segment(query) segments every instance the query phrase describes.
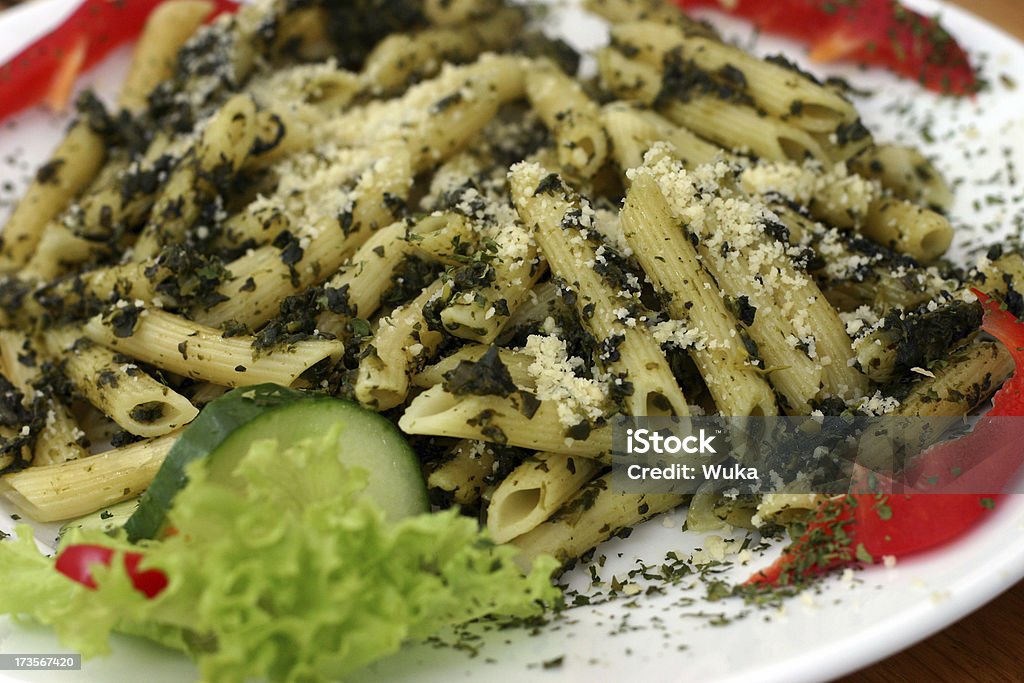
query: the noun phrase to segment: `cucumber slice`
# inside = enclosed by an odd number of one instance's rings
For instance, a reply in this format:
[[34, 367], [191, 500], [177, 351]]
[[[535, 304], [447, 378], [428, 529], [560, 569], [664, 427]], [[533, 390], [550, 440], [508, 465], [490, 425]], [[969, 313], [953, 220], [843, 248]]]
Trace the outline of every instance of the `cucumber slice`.
[[134, 498], [104, 508], [85, 516], [64, 523], [59, 530], [59, 536], [62, 537], [73, 529], [91, 530], [96, 529], [108, 533], [120, 528], [135, 512], [139, 504], [139, 498]]
[[282, 449], [309, 437], [325, 434], [329, 428], [339, 423], [343, 425], [338, 445], [338, 457], [347, 465], [366, 469], [370, 474], [366, 492], [383, 510], [387, 518], [393, 520], [429, 511], [427, 491], [418, 458], [401, 433], [387, 419], [350, 401], [298, 392], [271, 383], [235, 389], [207, 405], [200, 414], [183, 432], [171, 450], [150, 486], [141, 498], [138, 509], [124, 525], [130, 540], [153, 538], [158, 535], [176, 494], [187, 482], [184, 469], [194, 460], [205, 459], [213, 480], [230, 481], [238, 462], [255, 440], [277, 439]]

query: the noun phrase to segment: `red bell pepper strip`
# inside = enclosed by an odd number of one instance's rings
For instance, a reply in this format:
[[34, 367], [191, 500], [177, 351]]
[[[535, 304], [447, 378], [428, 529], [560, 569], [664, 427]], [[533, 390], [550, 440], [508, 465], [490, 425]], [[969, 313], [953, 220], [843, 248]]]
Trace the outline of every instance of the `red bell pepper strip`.
[[987, 332], [998, 339], [1012, 355], [1016, 368], [1014, 376], [1002, 386], [993, 398], [993, 407], [986, 416], [1024, 416], [1024, 322], [1019, 320], [984, 293], [974, 289], [973, 293], [978, 297], [985, 309], [985, 315], [982, 328]]
[[820, 507], [804, 533], [770, 566], [757, 572], [746, 581], [747, 586], [775, 586], [798, 585], [809, 579], [837, 568], [854, 564], [880, 562], [885, 556], [902, 557], [950, 542], [975, 526], [994, 509], [998, 496], [984, 497], [956, 494], [852, 494], [845, 497], [830, 500]]
[[[88, 544], [76, 544], [64, 548], [56, 559], [55, 566], [56, 570], [75, 581], [91, 589], [96, 589], [97, 585], [92, 574], [93, 565], [110, 566], [115, 554], [114, 550], [105, 546]], [[143, 554], [136, 552], [123, 553], [125, 569], [134, 587], [149, 598], [153, 598], [164, 590], [168, 584], [167, 576], [158, 569], [139, 570], [138, 566], [143, 558]]]
[[979, 83], [966, 52], [936, 19], [922, 15], [905, 7], [896, 0], [675, 0], [683, 8], [710, 7], [752, 20], [763, 31], [785, 35], [808, 43], [811, 47], [810, 58], [823, 62], [845, 59], [865, 64], [886, 67], [901, 75], [917, 80], [928, 89], [945, 94], [966, 95], [977, 92]]
[[910, 469], [911, 492], [888, 494], [856, 493], [827, 501], [819, 508], [806, 529], [773, 565], [749, 578], [747, 585], [789, 585], [845, 565], [876, 562], [886, 555], [900, 557], [942, 545], [971, 530], [994, 509], [1004, 489], [1024, 463], [1024, 451], [1021, 447], [1020, 421], [1005, 418], [1024, 416], [1024, 325], [983, 293], [975, 291], [986, 311], [982, 327], [1010, 349], [1016, 365], [1015, 373], [994, 396], [992, 410], [980, 419], [970, 436], [929, 449]]
[[[0, 120], [46, 98], [51, 108], [60, 109], [66, 101], [66, 97], [77, 74], [94, 66], [115, 48], [138, 37], [150, 13], [165, 0], [84, 0], [74, 12], [56, 29], [38, 39], [0, 68]], [[214, 7], [210, 19], [224, 12], [233, 12], [239, 5], [232, 0], [210, 0]]]
[[973, 493], [984, 491], [999, 491], [1010, 481], [1021, 465], [1020, 440], [1024, 435], [1018, 432], [1019, 421], [1005, 418], [1024, 414], [1024, 325], [982, 292], [973, 290], [986, 310], [983, 328], [1007, 347], [1013, 357], [1017, 371], [1013, 380], [1007, 382], [994, 397], [992, 409], [979, 419], [969, 437], [928, 450], [907, 467], [905, 478], [918, 490], [927, 491], [939, 488], [948, 492]]

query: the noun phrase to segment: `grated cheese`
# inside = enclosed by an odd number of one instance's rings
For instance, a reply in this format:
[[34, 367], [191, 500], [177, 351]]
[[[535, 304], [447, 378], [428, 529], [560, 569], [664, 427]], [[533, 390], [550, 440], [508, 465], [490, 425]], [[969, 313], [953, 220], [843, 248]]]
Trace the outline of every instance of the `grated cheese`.
[[603, 417], [608, 398], [608, 390], [605, 384], [598, 381], [577, 376], [576, 372], [584, 367], [584, 361], [577, 357], [569, 357], [566, 342], [558, 337], [547, 335], [530, 335], [523, 350], [534, 359], [527, 369], [536, 384], [536, 397], [543, 401], [551, 401], [556, 405], [560, 423], [565, 427], [572, 427], [584, 421], [591, 421]]

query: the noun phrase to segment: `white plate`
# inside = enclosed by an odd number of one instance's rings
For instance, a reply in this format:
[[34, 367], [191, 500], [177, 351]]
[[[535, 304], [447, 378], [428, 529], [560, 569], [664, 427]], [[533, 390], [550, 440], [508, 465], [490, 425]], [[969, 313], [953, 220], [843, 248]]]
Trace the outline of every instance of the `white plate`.
[[[474, 657], [461, 650], [415, 645], [376, 665], [362, 678], [383, 681], [515, 680], [519, 681], [590, 680], [815, 681], [829, 679], [870, 664], [936, 632], [980, 606], [1024, 577], [1024, 496], [1010, 498], [989, 523], [958, 543], [887, 569], [878, 567], [824, 582], [818, 590], [787, 602], [784, 609], [757, 610], [740, 619], [731, 618], [747, 609], [735, 600], [704, 603], [704, 589], [695, 578], [667, 588], [664, 593], [575, 608], [533, 636], [522, 630], [483, 634]], [[1003, 74], [1024, 78], [1024, 45], [961, 10], [928, 0], [909, 3], [931, 14], [941, 9], [946, 26], [981, 59], [984, 50], [984, 75], [994, 86], [972, 102], [942, 99], [884, 73], [834, 66], [826, 70], [881, 93], [857, 104], [879, 139], [900, 140], [923, 147], [952, 179], [963, 178], [954, 215], [958, 222], [976, 227], [960, 227], [953, 254], [964, 260], [972, 246], [1021, 232], [1012, 225], [1014, 216], [1024, 216], [1021, 180], [1012, 186], [1008, 162], [1024, 174], [1024, 92], [999, 78]], [[58, 674], [61, 681], [109, 681], [144, 676], [148, 682], [194, 680], [196, 671], [182, 656], [133, 639], [118, 638], [113, 658], [87, 663], [83, 672]], [[15, 127], [0, 126], [0, 201], [12, 196], [2, 185], [10, 180], [20, 187], [66, 124], [33, 110], [18, 119]], [[641, 527], [628, 539], [604, 545], [599, 552], [609, 558], [601, 576], [625, 576], [639, 557], [656, 566], [669, 550], [683, 554], [702, 541], [679, 531], [684, 515], [675, 513]], [[0, 17], [0, 60], [50, 25], [74, 3], [69, 0], [41, 0]], [[0, 653], [64, 652], [45, 630], [0, 621]], [[551, 30], [568, 36], [583, 48], [603, 42], [603, 26], [570, 7], [559, 10], [551, 19]], [[128, 51], [123, 50], [86, 79], [109, 93], [124, 72]], [[785, 41], [762, 39], [754, 47], [800, 57], [801, 48]], [[0, 674], [2, 681], [58, 680], [53, 673]], [[749, 44], [749, 29], [734, 22], [717, 22]], [[10, 528], [10, 510], [0, 501], [0, 528]], [[751, 572], [749, 565], [721, 575], [735, 581]], [[754, 563], [768, 563], [772, 553]], [[980, 226], [999, 225], [993, 232]]]

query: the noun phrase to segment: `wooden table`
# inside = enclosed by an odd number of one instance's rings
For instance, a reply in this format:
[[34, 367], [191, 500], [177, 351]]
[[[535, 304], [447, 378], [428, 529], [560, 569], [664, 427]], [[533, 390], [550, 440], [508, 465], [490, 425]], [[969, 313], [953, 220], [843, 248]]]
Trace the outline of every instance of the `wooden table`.
[[[933, 637], [882, 662], [842, 679], [839, 683], [915, 683], [919, 681], [952, 682], [1003, 683], [1024, 680], [1024, 581], [984, 607]], [[1024, 40], [1024, 0], [953, 0], [959, 4]]]

